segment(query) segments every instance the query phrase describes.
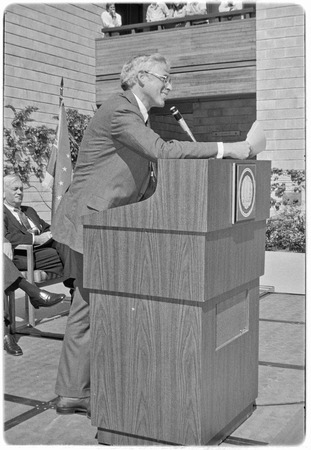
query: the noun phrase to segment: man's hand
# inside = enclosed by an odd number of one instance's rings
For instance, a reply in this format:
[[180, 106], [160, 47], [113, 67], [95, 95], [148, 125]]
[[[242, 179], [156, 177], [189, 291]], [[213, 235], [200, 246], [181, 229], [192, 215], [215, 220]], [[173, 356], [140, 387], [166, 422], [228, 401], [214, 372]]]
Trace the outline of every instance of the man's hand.
[[12, 260], [13, 258], [13, 253], [12, 246], [10, 242], [4, 242], [3, 247], [3, 251], [4, 253], [8, 258]]
[[48, 241], [48, 240], [52, 238], [52, 232], [51, 234], [50, 230], [39, 235], [35, 235], [34, 238], [34, 245], [42, 245]]
[[240, 159], [244, 159], [248, 158], [250, 154], [251, 148], [248, 142], [246, 141], [241, 141], [243, 142], [228, 143], [224, 143], [224, 158]]

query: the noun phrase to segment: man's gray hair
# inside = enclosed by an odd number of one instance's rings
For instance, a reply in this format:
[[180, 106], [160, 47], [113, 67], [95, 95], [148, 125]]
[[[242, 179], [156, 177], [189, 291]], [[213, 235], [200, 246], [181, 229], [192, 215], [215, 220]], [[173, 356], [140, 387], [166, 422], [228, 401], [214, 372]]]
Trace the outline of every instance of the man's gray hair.
[[122, 68], [120, 77], [121, 85], [122, 89], [126, 91], [132, 88], [137, 82], [137, 76], [140, 71], [147, 71], [152, 69], [154, 65], [159, 63], [164, 65], [169, 72], [170, 68], [170, 63], [165, 57], [158, 53], [154, 53], [156, 54], [135, 56], [125, 63]]
[[17, 181], [21, 181], [21, 179], [19, 175], [14, 173], [15, 174], [10, 174], [6, 175], [3, 177], [3, 181], [4, 187], [8, 187], [11, 183], [17, 180]]

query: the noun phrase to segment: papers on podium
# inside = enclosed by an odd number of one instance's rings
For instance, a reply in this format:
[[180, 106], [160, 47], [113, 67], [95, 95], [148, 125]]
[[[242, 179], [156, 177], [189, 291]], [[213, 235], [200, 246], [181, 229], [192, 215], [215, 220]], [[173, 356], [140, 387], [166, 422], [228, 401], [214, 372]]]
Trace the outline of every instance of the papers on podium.
[[265, 150], [266, 146], [266, 137], [263, 129], [261, 125], [258, 121], [255, 121], [252, 126], [247, 135], [246, 140], [250, 145], [251, 147], [251, 152], [249, 156], [249, 157], [253, 157], [259, 153]]

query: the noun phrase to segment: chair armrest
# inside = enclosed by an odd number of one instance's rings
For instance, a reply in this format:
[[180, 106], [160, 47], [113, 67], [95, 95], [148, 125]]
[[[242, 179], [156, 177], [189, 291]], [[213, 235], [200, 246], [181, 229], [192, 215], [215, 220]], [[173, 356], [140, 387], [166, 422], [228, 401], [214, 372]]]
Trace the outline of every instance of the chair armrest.
[[14, 249], [17, 250], [23, 250], [27, 252], [27, 279], [30, 283], [34, 283], [34, 264], [33, 249], [33, 245], [31, 244], [20, 244]]
[[16, 246], [15, 249], [20, 250], [25, 250], [27, 251], [31, 249], [32, 251], [33, 249], [33, 244], [20, 244]]

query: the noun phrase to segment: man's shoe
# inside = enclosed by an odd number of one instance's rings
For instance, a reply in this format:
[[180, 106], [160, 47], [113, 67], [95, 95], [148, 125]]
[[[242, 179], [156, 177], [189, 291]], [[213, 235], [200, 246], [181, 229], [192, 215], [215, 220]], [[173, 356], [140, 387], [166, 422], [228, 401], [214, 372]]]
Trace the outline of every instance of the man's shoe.
[[90, 418], [90, 398], [88, 397], [84, 398], [80, 398], [62, 397], [60, 396], [57, 401], [56, 406], [56, 412], [59, 414], [73, 414], [77, 412], [82, 412], [86, 413], [88, 418]]
[[37, 309], [40, 307], [49, 307], [57, 304], [63, 300], [66, 296], [65, 294], [61, 294], [51, 293], [47, 291], [43, 290], [40, 290], [40, 292], [39, 297], [30, 297], [30, 301], [34, 308]]
[[23, 352], [21, 348], [17, 343], [13, 335], [9, 334], [4, 336], [4, 350], [11, 355], [18, 356], [24, 355], [23, 354]]

